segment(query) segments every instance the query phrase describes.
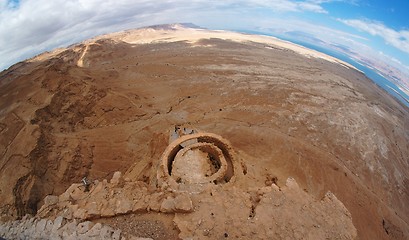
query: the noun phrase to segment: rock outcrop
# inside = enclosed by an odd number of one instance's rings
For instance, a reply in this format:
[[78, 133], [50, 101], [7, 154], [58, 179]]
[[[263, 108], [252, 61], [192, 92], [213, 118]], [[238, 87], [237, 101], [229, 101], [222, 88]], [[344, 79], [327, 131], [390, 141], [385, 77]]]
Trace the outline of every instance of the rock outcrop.
[[295, 239], [322, 239], [335, 237], [339, 239], [355, 239], [357, 234], [349, 212], [339, 200], [329, 191], [322, 200], [316, 200], [303, 191], [293, 179], [288, 179], [283, 189], [274, 184], [266, 187], [243, 190], [233, 186], [213, 185], [200, 192], [193, 193], [149, 192], [144, 183], [134, 183], [120, 179], [119, 171], [110, 182], [104, 181], [97, 183], [87, 193], [82, 189], [80, 184], [74, 184], [64, 193], [58, 197], [52, 196], [47, 196], [42, 207], [35, 218], [31, 218], [27, 215], [22, 220], [9, 222], [0, 225], [0, 236], [9, 239], [139, 239], [129, 233], [123, 234], [121, 230], [94, 221], [125, 214], [142, 213], [152, 211], [164, 214], [172, 214], [174, 223], [179, 232], [179, 237], [183, 239], [215, 239], [224, 237], [262, 239], [280, 239], [288, 237]]

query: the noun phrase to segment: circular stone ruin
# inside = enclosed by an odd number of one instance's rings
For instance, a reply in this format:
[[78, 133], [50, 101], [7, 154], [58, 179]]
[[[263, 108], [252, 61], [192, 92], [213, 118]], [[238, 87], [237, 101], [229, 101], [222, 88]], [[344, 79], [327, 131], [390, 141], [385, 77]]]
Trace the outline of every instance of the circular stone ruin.
[[195, 133], [193, 134], [185, 135], [173, 141], [165, 150], [161, 159], [161, 166], [158, 175], [158, 180], [180, 184], [196, 184], [211, 183], [216, 184], [229, 182], [234, 175], [233, 157], [232, 150], [228, 141], [215, 134], [209, 133]]

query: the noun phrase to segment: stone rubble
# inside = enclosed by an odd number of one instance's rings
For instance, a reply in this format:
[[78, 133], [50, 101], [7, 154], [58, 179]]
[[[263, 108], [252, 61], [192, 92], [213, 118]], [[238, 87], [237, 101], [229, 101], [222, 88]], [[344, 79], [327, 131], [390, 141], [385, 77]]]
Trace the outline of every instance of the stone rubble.
[[59, 196], [47, 196], [44, 204], [37, 214], [39, 216], [43, 218], [53, 216], [60, 215], [68, 219], [75, 219], [86, 220], [104, 217], [110, 217], [118, 215], [139, 212], [154, 211], [168, 213], [185, 212], [183, 213], [191, 212], [193, 208], [192, 202], [188, 193], [184, 192], [167, 191], [157, 192], [157, 189], [151, 191], [145, 182], [134, 182], [123, 179], [120, 172], [116, 172], [110, 181], [96, 181], [91, 187], [90, 191], [86, 192], [81, 184], [72, 184], [64, 193]]
[[150, 238], [141, 238], [133, 236], [126, 238], [119, 229], [115, 229], [107, 225], [104, 225], [100, 223], [93, 223], [89, 221], [78, 222], [76, 219], [72, 220], [69, 220], [60, 216], [56, 217], [54, 220], [46, 219], [33, 218], [26, 215], [22, 220], [12, 221], [0, 224], [0, 234], [1, 238], [10, 239], [32, 240], [39, 239], [68, 240], [94, 239], [97, 240], [102, 239], [111, 240], [124, 240], [128, 239], [133, 240], [147, 240]]

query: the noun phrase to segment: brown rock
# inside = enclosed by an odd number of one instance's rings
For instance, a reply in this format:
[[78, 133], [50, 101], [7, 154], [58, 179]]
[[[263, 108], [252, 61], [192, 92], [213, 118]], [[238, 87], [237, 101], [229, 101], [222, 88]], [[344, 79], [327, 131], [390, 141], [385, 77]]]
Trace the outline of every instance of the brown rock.
[[106, 185], [105, 186], [104, 182], [97, 182], [94, 187], [95, 188], [91, 189], [91, 191], [93, 195], [97, 195], [100, 194], [100, 193], [104, 188]]
[[150, 210], [156, 211], [160, 211], [160, 208], [164, 197], [164, 193], [160, 192], [156, 192], [150, 195], [145, 196], [145, 202], [149, 203], [147, 209]]
[[86, 210], [82, 208], [79, 208], [73, 212], [73, 217], [79, 219], [86, 219], [87, 215], [87, 211]]
[[116, 206], [115, 213], [117, 214], [121, 214], [130, 213], [128, 212], [132, 211], [133, 207], [132, 201], [131, 201], [127, 199], [118, 199], [115, 204]]
[[167, 198], [163, 200], [160, 207], [160, 211], [165, 213], [169, 213], [174, 211], [175, 209], [175, 199], [172, 197], [168, 196]]
[[44, 200], [44, 204], [47, 205], [53, 205], [58, 203], [59, 201], [59, 197], [57, 196], [49, 195], [45, 197]]
[[87, 218], [92, 217], [98, 216], [100, 215], [101, 203], [99, 204], [96, 203], [98, 202], [91, 202], [87, 203], [85, 207], [87, 214]]
[[118, 171], [114, 173], [112, 179], [111, 178], [110, 183], [114, 186], [116, 186], [123, 183], [123, 180], [121, 172]]
[[132, 208], [133, 212], [139, 212], [147, 210], [148, 206], [148, 203], [143, 200], [145, 199], [142, 199], [134, 201], [133, 207]]
[[174, 200], [174, 209], [178, 212], [189, 212], [193, 211], [193, 206], [191, 198], [190, 198], [188, 193], [181, 193], [183, 194], [178, 194]]
[[60, 203], [64, 203], [69, 201], [72, 200], [69, 193], [66, 192], [62, 193], [59, 197], [59, 201]]
[[101, 204], [101, 208], [100, 212], [101, 216], [107, 217], [108, 216], [113, 216], [115, 215], [116, 203], [117, 199], [113, 198], [111, 198], [107, 200], [106, 199], [102, 199], [100, 202]]
[[84, 190], [81, 189], [82, 185], [83, 184], [73, 184], [67, 189], [66, 193], [68, 193], [71, 199], [75, 200], [73, 201], [79, 200], [84, 198], [85, 194], [84, 195]]
[[66, 219], [72, 219], [73, 217], [73, 209], [70, 207], [66, 207], [68, 208], [64, 208], [61, 212], [60, 216]]

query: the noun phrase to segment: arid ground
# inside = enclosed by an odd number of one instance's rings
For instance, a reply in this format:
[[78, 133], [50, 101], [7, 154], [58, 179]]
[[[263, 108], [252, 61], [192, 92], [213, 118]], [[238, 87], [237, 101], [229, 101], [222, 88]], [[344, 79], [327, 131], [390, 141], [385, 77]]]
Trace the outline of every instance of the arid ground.
[[[150, 192], [158, 191], [157, 175], [162, 155], [169, 143], [171, 132], [178, 126], [216, 134], [227, 140], [235, 153], [238, 172], [231, 182], [207, 187], [190, 196], [194, 211], [151, 211], [149, 206], [142, 211], [127, 212], [106, 218], [93, 216], [88, 219], [122, 229], [123, 233], [160, 239], [186, 237], [217, 239], [230, 237], [255, 238], [271, 237], [310, 238], [409, 239], [409, 110], [357, 70], [345, 63], [314, 51], [272, 38], [187, 28], [177, 25], [141, 29], [103, 36], [63, 49], [41, 55], [17, 64], [0, 73], [0, 212], [2, 221], [14, 220], [28, 214], [35, 215], [42, 206], [47, 195], [60, 195], [84, 177], [92, 181], [110, 179], [115, 171], [121, 171], [127, 182], [140, 182]], [[217, 221], [217, 228], [206, 233], [206, 222]], [[205, 215], [212, 209], [224, 217]], [[302, 214], [301, 206], [309, 206], [306, 216]], [[58, 215], [57, 211], [46, 216], [53, 219]], [[244, 210], [233, 209], [243, 203]], [[281, 204], [273, 204], [274, 200], [281, 199]], [[313, 220], [324, 223], [321, 228]], [[314, 235], [312, 226], [320, 230]], [[188, 228], [187, 223], [198, 226]]]

